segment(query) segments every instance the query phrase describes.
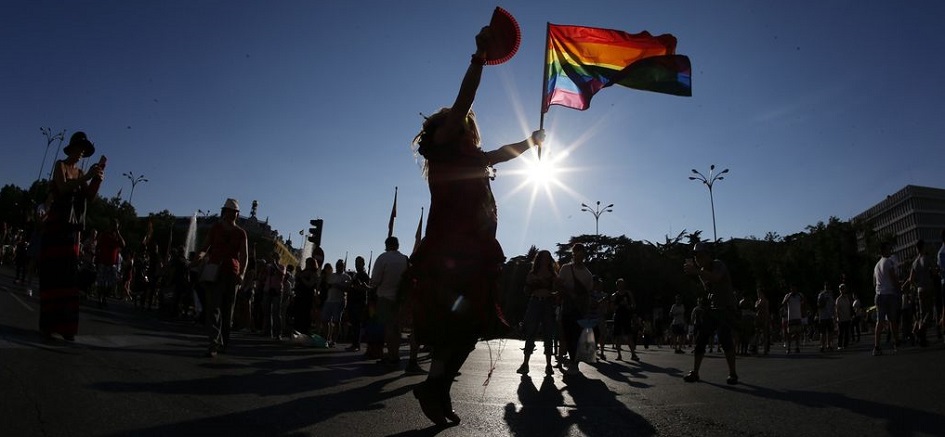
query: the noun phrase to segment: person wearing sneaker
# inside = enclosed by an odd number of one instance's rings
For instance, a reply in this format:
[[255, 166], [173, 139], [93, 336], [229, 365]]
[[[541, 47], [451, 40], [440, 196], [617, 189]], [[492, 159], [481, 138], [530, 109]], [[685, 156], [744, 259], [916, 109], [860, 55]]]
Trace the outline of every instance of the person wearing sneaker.
[[883, 355], [880, 346], [881, 334], [888, 325], [892, 331], [894, 342], [894, 350], [898, 348], [899, 334], [898, 330], [899, 314], [899, 280], [896, 271], [896, 262], [891, 258], [892, 252], [892, 246], [890, 242], [881, 243], [881, 257], [875, 265], [873, 274], [876, 296], [877, 317], [874, 334], [874, 346], [872, 354], [876, 356]]
[[551, 362], [553, 347], [553, 331], [555, 327], [555, 306], [553, 290], [554, 282], [557, 276], [558, 267], [549, 250], [540, 250], [535, 255], [531, 269], [526, 276], [525, 291], [529, 296], [529, 300], [524, 319], [525, 348], [524, 361], [516, 372], [527, 376], [529, 369], [528, 365], [530, 356], [535, 348], [535, 339], [540, 327], [546, 363], [546, 375], [553, 375], [553, 368]]
[[695, 349], [693, 370], [684, 377], [685, 382], [696, 382], [700, 380], [699, 372], [710, 336], [717, 333], [719, 345], [724, 351], [725, 358], [729, 369], [729, 375], [726, 381], [729, 385], [737, 384], [738, 380], [732, 331], [736, 319], [737, 311], [730, 273], [726, 266], [721, 260], [713, 259], [707, 244], [700, 242], [695, 244], [693, 249], [694, 259], [687, 259], [684, 268], [684, 273], [698, 277], [707, 293], [708, 308], [705, 312], [696, 342]]

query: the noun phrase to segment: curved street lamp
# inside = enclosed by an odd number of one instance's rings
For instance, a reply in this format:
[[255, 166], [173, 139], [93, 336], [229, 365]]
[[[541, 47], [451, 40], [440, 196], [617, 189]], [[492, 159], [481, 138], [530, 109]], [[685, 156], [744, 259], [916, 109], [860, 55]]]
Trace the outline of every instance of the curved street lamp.
[[606, 212], [610, 212], [614, 211], [611, 209], [614, 205], [612, 203], [602, 208], [601, 206], [601, 202], [597, 200], [595, 208], [593, 208], [583, 203], [581, 204], [582, 210], [580, 211], [585, 211], [589, 212], [594, 216], [595, 220], [595, 232], [599, 237], [599, 219], [602, 214]]
[[714, 242], [718, 241], [716, 229], [716, 221], [714, 209], [713, 184], [718, 180], [722, 180], [724, 179], [723, 175], [729, 172], [728, 168], [714, 174], [715, 166], [713, 163], [710, 167], [708, 178], [694, 168], [690, 171], [697, 176], [689, 176], [689, 180], [698, 180], [707, 186], [710, 196], [710, 202], [712, 214]]
[[127, 172], [122, 174], [131, 181], [132, 187], [131, 192], [129, 195], [128, 203], [130, 204], [132, 200], [135, 188], [138, 183], [144, 182], [148, 182], [148, 179], [145, 178], [144, 175], [135, 176], [133, 172]]
[[[48, 155], [48, 150], [50, 146], [55, 140], [59, 140], [59, 147], [61, 147], [61, 144], [64, 140], [65, 129], [55, 134], [52, 134], [51, 128], [45, 127], [40, 128], [42, 134], [46, 139], [47, 143], [43, 158], [37, 179], [38, 181], [41, 177], [42, 173], [45, 166], [45, 162]], [[53, 169], [51, 169], [49, 179], [52, 180], [52, 173]], [[57, 153], [58, 156], [58, 150]]]

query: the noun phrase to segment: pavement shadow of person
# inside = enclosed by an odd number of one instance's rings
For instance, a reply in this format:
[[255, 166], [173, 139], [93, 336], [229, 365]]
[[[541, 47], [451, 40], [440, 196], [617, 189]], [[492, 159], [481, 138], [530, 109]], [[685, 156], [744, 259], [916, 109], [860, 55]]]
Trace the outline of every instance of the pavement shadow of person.
[[584, 435], [593, 436], [613, 435], [615, 429], [619, 429], [622, 435], [645, 436], [657, 435], [656, 429], [644, 418], [631, 410], [624, 404], [619, 401], [615, 392], [611, 391], [603, 381], [596, 379], [589, 379], [581, 375], [570, 376], [566, 375], [564, 381], [567, 385], [566, 389], [575, 404], [575, 408], [570, 410], [567, 419], [578, 427]]
[[296, 435], [303, 429], [313, 426], [342, 414], [383, 409], [385, 400], [396, 398], [408, 394], [413, 387], [406, 385], [393, 390], [385, 390], [385, 387], [397, 378], [391, 378], [372, 382], [368, 384], [347, 390], [296, 398], [286, 402], [268, 405], [248, 411], [235, 411], [215, 416], [199, 418], [127, 431], [109, 435], [134, 436], [207, 435], [218, 435], [223, 430], [239, 430], [235, 435]]
[[559, 389], [555, 386], [553, 377], [547, 376], [542, 380], [540, 388], [536, 388], [532, 379], [527, 375], [523, 375], [517, 391], [521, 408], [517, 410], [515, 403], [510, 402], [505, 406], [504, 419], [513, 436], [534, 436], [538, 435], [547, 436], [563, 435], [570, 425], [558, 410], [563, 404], [564, 399]]
[[883, 421], [885, 425], [885, 434], [893, 436], [910, 436], [918, 434], [929, 435], [942, 435], [942, 429], [941, 424], [945, 423], [945, 415], [932, 413], [912, 408], [893, 404], [853, 398], [841, 393], [821, 392], [806, 390], [777, 390], [750, 384], [741, 383], [731, 388], [736, 391], [768, 399], [792, 402], [810, 408], [842, 408], [874, 421]]
[[663, 374], [674, 377], [681, 377], [683, 371], [674, 367], [661, 367], [645, 362], [625, 363], [621, 363], [614, 361], [600, 361], [589, 365], [596, 369], [601, 375], [618, 382], [623, 382], [635, 388], [649, 388], [653, 386], [641, 381], [649, 378], [650, 374]]

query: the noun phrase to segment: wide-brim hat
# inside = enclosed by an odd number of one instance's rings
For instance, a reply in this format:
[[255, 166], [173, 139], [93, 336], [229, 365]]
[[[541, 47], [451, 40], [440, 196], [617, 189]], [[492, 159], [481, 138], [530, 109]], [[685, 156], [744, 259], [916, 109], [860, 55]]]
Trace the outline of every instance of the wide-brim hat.
[[225, 209], [230, 209], [239, 212], [240, 210], [239, 206], [238, 201], [232, 198], [228, 198], [222, 208]]
[[95, 145], [89, 140], [84, 132], [78, 131], [72, 135], [68, 144], [63, 150], [64, 153], [71, 154], [71, 151], [78, 147], [83, 149], [82, 157], [89, 157], [95, 153]]

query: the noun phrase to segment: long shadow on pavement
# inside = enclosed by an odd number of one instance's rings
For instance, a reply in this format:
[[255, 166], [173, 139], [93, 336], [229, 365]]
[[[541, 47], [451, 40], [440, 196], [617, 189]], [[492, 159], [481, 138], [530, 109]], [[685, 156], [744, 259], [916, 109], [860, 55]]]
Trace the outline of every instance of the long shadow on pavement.
[[[644, 418], [631, 410], [617, 399], [616, 394], [609, 389], [603, 381], [579, 376], [566, 376], [564, 380], [566, 387], [559, 389], [555, 386], [553, 377], [543, 378], [540, 388], [536, 389], [532, 380], [527, 376], [523, 376], [517, 392], [522, 406], [518, 411], [514, 403], [508, 403], [505, 407], [504, 418], [514, 436], [555, 435], [567, 435], [571, 426], [577, 426], [584, 435], [593, 436], [614, 435], [616, 429], [621, 435], [648, 436], [657, 434], [655, 428]], [[564, 405], [563, 391], [567, 391], [574, 402], [574, 407], [568, 407]], [[567, 414], [561, 414], [562, 408], [567, 408]]]
[[885, 420], [885, 434], [895, 436], [909, 436], [919, 433], [931, 435], [942, 435], [942, 428], [941, 424], [945, 423], [945, 415], [932, 413], [898, 405], [881, 403], [869, 400], [852, 398], [840, 393], [833, 393], [804, 390], [775, 390], [759, 386], [742, 383], [730, 389], [763, 398], [792, 402], [810, 408], [842, 408], [872, 420]]

